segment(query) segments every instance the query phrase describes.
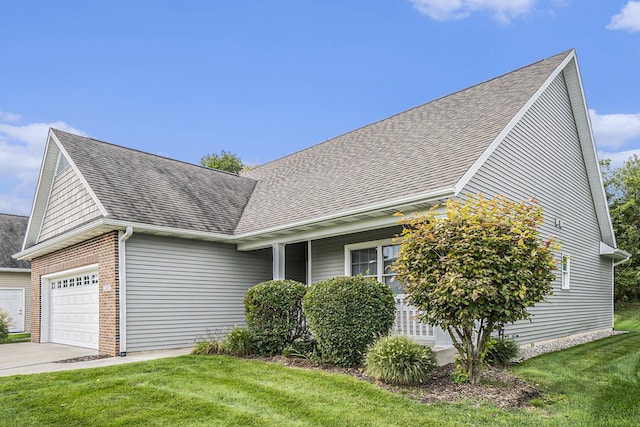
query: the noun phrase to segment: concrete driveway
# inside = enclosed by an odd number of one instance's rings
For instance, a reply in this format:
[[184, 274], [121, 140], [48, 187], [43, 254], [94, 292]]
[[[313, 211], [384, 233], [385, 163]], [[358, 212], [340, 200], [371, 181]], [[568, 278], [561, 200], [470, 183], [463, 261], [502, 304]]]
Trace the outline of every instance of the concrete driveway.
[[[60, 371], [113, 365], [182, 355], [190, 353], [190, 348], [132, 353], [124, 357], [110, 357], [98, 359], [94, 359], [90, 356], [98, 356], [98, 351], [79, 347], [48, 343], [40, 344], [25, 342], [27, 343], [0, 344], [0, 377], [6, 376]], [[60, 363], [62, 361], [77, 358], [94, 360], [84, 360]]]

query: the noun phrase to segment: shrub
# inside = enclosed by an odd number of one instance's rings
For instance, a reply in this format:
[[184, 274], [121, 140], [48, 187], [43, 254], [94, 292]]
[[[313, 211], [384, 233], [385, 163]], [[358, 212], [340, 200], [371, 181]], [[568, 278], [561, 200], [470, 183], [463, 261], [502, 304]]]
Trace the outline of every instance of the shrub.
[[241, 327], [234, 327], [225, 337], [222, 343], [221, 351], [226, 354], [241, 356], [249, 355], [253, 353], [253, 347], [254, 347], [251, 334], [247, 328]]
[[292, 344], [295, 340], [308, 334], [308, 331], [302, 309], [302, 300], [307, 290], [307, 285], [291, 280], [275, 280], [261, 283], [249, 289], [245, 295], [244, 301], [246, 322], [257, 352], [263, 355], [270, 355], [281, 354], [286, 346]]
[[378, 340], [369, 350], [366, 357], [366, 373], [376, 379], [395, 385], [413, 385], [421, 383], [434, 371], [437, 365], [431, 349], [418, 344], [403, 336], [387, 336]]
[[0, 309], [0, 341], [4, 340], [8, 337], [9, 333], [9, 327], [11, 324], [11, 317], [4, 311]]
[[491, 365], [497, 365], [504, 366], [519, 355], [520, 351], [519, 347], [515, 340], [511, 339], [492, 339], [489, 343], [487, 352], [485, 356], [485, 361]]
[[311, 338], [304, 340], [297, 340], [292, 344], [286, 347], [283, 352], [283, 356], [288, 357], [296, 357], [311, 360], [319, 364], [321, 363], [321, 358], [317, 346], [317, 341]]
[[191, 354], [198, 355], [221, 354], [223, 349], [222, 343], [217, 336], [213, 334], [209, 334], [206, 338], [200, 338], [196, 340], [196, 344]]
[[304, 299], [303, 305], [311, 331], [317, 340], [322, 357], [328, 362], [345, 367], [352, 366], [360, 363], [366, 350], [377, 338], [388, 334], [395, 320], [395, 301], [391, 289], [386, 285], [377, 281], [359, 276], [357, 277], [339, 277], [319, 282], [310, 287]]

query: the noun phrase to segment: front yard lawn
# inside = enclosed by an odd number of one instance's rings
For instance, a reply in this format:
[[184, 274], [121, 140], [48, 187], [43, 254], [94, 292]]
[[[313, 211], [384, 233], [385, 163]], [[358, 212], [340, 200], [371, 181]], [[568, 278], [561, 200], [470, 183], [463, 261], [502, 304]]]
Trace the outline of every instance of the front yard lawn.
[[221, 356], [184, 356], [182, 357], [93, 369], [44, 374], [0, 378], [0, 425], [145, 425], [304, 426], [308, 425], [339, 426], [447, 425], [486, 424], [516, 425], [535, 422], [537, 414], [528, 412], [506, 412], [491, 407], [475, 408], [468, 405], [451, 406], [445, 405], [428, 406], [394, 394], [347, 375], [326, 373], [322, 371], [291, 368], [272, 363]]
[[103, 368], [0, 378], [0, 426], [57, 425], [153, 425], [352, 426], [419, 426], [515, 425], [584, 426], [640, 426], [640, 307], [617, 312], [617, 328], [636, 329], [632, 332], [531, 359], [512, 369], [524, 379], [539, 385], [546, 393], [533, 401], [534, 406], [527, 409], [500, 409], [491, 404], [479, 405], [468, 403], [426, 405], [379, 388], [375, 385], [346, 375], [294, 368], [266, 362], [222, 356], [187, 356]]

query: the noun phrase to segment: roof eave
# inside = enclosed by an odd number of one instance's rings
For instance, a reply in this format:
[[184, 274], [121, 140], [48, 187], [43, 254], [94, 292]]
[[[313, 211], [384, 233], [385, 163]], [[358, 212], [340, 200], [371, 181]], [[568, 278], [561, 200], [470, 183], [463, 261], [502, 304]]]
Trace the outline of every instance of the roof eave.
[[235, 234], [234, 239], [238, 246], [238, 250], [251, 250], [269, 247], [275, 243], [290, 243], [336, 236], [337, 235], [365, 231], [393, 226], [398, 224], [398, 219], [392, 215], [400, 211], [409, 211], [424, 208], [440, 202], [454, 195], [454, 188], [443, 188], [419, 194], [328, 215], [250, 232]]
[[230, 243], [234, 238], [230, 235], [216, 233], [181, 229], [140, 223], [123, 220], [118, 220], [106, 218], [100, 218], [96, 220], [37, 244], [14, 255], [15, 259], [32, 261], [30, 260], [65, 248], [105, 233], [116, 230], [124, 230], [129, 226], [133, 227], [135, 232], [158, 235], [210, 241], [225, 242]]
[[30, 273], [31, 271], [31, 269], [27, 268], [16, 268], [0, 267], [0, 273], [8, 272], [11, 273]]
[[621, 249], [612, 247], [607, 244], [603, 242], [600, 242], [600, 255], [605, 258], [616, 260], [624, 260], [623, 262], [629, 259], [633, 255]]

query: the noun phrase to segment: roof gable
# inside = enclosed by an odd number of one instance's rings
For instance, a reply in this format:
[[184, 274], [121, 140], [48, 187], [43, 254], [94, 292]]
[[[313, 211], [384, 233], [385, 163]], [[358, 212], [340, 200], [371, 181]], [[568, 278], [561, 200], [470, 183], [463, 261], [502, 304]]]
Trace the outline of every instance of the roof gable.
[[245, 175], [259, 181], [237, 229], [237, 233], [250, 233], [306, 220], [320, 219], [326, 216], [392, 200], [402, 200], [408, 197], [446, 189], [456, 190], [456, 186], [486, 151], [530, 102], [572, 52], [568, 51], [555, 56], [420, 106], [248, 171]]

